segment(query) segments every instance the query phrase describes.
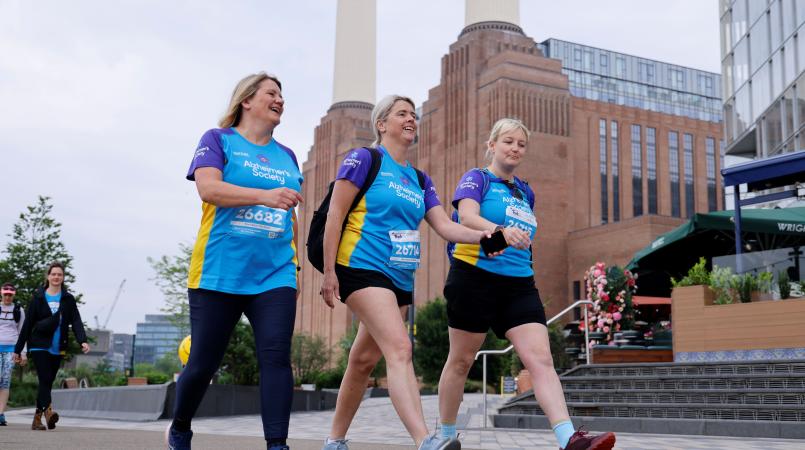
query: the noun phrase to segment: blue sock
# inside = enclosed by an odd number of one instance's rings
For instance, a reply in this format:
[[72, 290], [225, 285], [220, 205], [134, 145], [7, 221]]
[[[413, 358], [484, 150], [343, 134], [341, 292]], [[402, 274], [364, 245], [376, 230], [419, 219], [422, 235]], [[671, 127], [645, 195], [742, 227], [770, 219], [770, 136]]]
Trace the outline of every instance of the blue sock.
[[575, 430], [571, 421], [567, 420], [559, 423], [553, 426], [552, 428], [559, 444], [560, 448], [564, 449], [567, 445], [571, 437], [575, 432]]
[[441, 423], [441, 432], [440, 437], [446, 439], [456, 439], [456, 423], [449, 424]]

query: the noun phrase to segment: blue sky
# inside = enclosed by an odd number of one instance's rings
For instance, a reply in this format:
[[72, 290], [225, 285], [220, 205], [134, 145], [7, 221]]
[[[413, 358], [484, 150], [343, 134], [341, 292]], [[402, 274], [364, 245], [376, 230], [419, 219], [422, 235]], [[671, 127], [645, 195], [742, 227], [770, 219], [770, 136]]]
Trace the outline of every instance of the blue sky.
[[[96, 313], [103, 320], [122, 278], [129, 280], [109, 324], [114, 331], [132, 333], [146, 313], [158, 313], [163, 302], [145, 258], [175, 253], [179, 242], [191, 243], [200, 219], [200, 204], [193, 184], [183, 179], [200, 134], [217, 123], [236, 81], [248, 73], [264, 69], [281, 77], [287, 106], [275, 138], [294, 149], [301, 163], [313, 142], [313, 130], [331, 104], [336, 2], [332, 0], [262, 1], [116, 1], [0, 0], [0, 152], [3, 170], [0, 180], [0, 248], [4, 248], [19, 213], [39, 195], [52, 196], [55, 216], [63, 225], [63, 240], [75, 258], [76, 290], [86, 295], [82, 315], [93, 326]], [[552, 37], [715, 72], [720, 70], [717, 1], [566, 0], [561, 2], [521, 0], [521, 25], [527, 35], [539, 41]], [[421, 103], [440, 79], [440, 60], [464, 26], [464, 1], [378, 0], [377, 94], [402, 93]]]

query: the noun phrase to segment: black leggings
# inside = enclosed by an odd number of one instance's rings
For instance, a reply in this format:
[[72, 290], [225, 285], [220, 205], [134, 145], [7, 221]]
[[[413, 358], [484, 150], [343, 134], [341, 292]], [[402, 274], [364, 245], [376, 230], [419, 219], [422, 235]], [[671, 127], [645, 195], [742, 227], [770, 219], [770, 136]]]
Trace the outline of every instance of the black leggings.
[[54, 355], [46, 351], [32, 351], [29, 354], [34, 362], [36, 369], [38, 380], [38, 390], [36, 404], [37, 409], [44, 410], [51, 404], [51, 394], [52, 386], [60, 366], [62, 359], [62, 355]]
[[189, 289], [189, 296], [191, 331], [191, 349], [188, 361], [177, 382], [174, 420], [189, 423], [201, 402], [211, 379], [220, 366], [232, 332], [243, 313], [247, 316], [254, 332], [260, 376], [261, 414], [266, 439], [282, 439], [287, 438], [293, 391], [293, 378], [290, 361], [290, 351], [296, 311], [296, 289], [284, 287], [253, 295], [236, 295], [201, 289]]

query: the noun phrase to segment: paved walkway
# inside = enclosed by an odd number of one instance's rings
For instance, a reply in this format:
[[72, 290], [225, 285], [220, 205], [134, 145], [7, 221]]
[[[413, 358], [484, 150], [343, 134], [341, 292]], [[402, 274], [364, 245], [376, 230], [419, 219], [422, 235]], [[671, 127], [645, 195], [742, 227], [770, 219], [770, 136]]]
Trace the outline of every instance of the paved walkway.
[[[117, 448], [160, 448], [162, 436], [168, 421], [144, 422], [131, 422], [63, 417], [54, 432], [34, 432], [27, 429], [33, 413], [32, 409], [8, 411], [5, 415], [14, 426], [0, 430], [0, 449], [44, 448], [79, 448], [83, 450]], [[482, 429], [482, 396], [478, 394], [467, 394], [458, 421], [463, 449], [514, 450], [521, 449], [556, 450], [557, 446], [552, 432], [545, 430], [530, 430]], [[805, 449], [805, 440], [793, 440], [636, 434], [618, 433], [616, 449], [621, 450], [786, 450]], [[394, 450], [413, 449], [412, 443], [395, 413], [388, 398], [366, 399], [357, 415], [348, 437], [351, 441], [353, 450]], [[193, 420], [194, 448], [264, 448], [260, 417], [256, 415], [219, 418], [198, 418]], [[329, 429], [333, 411], [292, 413], [290, 430], [291, 446], [293, 450], [318, 450]], [[422, 400], [428, 426], [433, 431], [438, 417], [437, 396], [424, 396]], [[503, 401], [499, 396], [489, 396], [489, 412]], [[42, 445], [45, 441], [58, 442], [58, 446]]]

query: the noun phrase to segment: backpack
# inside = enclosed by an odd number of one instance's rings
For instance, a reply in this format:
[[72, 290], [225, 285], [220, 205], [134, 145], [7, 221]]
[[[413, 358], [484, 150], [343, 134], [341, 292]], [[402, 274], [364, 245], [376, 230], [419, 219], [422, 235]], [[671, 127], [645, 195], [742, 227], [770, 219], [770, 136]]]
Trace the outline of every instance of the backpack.
[[[515, 183], [525, 196], [531, 207], [533, 210], [534, 204], [533, 192], [528, 188], [528, 182], [515, 178]], [[482, 191], [481, 198], [483, 199], [486, 195], [491, 185], [488, 171], [485, 169], [478, 169], [482, 176]], [[446, 251], [449, 260], [452, 264], [453, 254], [455, 250], [456, 243], [447, 241]], [[459, 224], [458, 209], [455, 207], [450, 219]]]
[[20, 303], [16, 302], [14, 302], [14, 306], [13, 313], [12, 313], [14, 321], [17, 323], [19, 323], [21, 319], [21, 307]]
[[[323, 244], [325, 227], [335, 181], [332, 181], [329, 185], [327, 193], [317, 209], [314, 213], [310, 225], [306, 244], [308, 259], [315, 269], [323, 274]], [[365, 181], [354, 199], [345, 216], [344, 221], [341, 227], [342, 233], [346, 226], [350, 214], [360, 202], [377, 177], [382, 161], [382, 156], [380, 151], [374, 148], [363, 147], [370, 152], [372, 160], [370, 168]], [[425, 182], [424, 175], [420, 170], [413, 168], [416, 172], [420, 188], [424, 191]]]

